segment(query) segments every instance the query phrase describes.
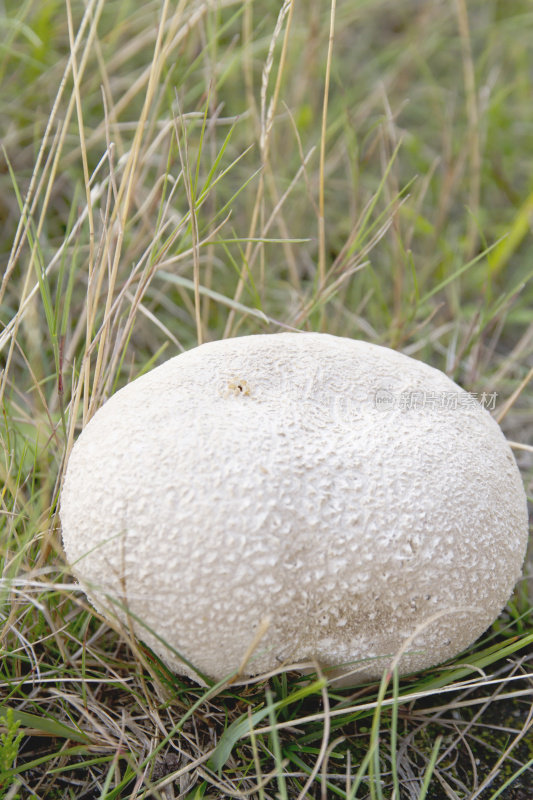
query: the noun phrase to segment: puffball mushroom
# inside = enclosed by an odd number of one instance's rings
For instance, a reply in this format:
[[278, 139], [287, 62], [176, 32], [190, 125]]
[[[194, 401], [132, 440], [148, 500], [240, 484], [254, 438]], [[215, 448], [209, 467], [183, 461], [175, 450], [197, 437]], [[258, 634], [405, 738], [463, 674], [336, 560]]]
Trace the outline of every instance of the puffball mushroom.
[[66, 556], [96, 609], [127, 623], [175, 672], [217, 680], [237, 671], [245, 677], [297, 663], [317, 664], [352, 683], [379, 677], [398, 653], [400, 673], [419, 670], [454, 657], [484, 632], [503, 608], [520, 573], [527, 541], [526, 500], [522, 482], [509, 445], [489, 412], [440, 371], [392, 350], [364, 342], [315, 333], [284, 333], [249, 336], [207, 343], [171, 359], [117, 392], [90, 420], [71, 451], [61, 499], [61, 517]]

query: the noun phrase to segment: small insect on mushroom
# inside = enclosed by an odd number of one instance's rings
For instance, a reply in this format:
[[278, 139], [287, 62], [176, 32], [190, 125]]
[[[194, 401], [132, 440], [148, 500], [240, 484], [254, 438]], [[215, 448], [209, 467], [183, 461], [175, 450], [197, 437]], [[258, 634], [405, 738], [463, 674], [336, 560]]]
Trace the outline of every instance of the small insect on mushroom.
[[235, 378], [228, 382], [226, 396], [230, 394], [237, 396], [243, 395], [244, 396], [250, 396], [251, 394], [250, 386], [246, 380]]

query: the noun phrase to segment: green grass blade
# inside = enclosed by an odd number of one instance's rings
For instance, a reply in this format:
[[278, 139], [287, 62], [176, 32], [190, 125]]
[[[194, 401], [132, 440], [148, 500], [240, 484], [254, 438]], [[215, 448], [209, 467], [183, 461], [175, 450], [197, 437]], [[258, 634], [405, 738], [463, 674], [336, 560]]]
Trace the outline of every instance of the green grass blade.
[[89, 737], [79, 730], [71, 727], [48, 716], [40, 716], [13, 708], [13, 718], [26, 728], [34, 729], [44, 734], [83, 743], [87, 743], [90, 741]]
[[420, 794], [418, 800], [425, 800], [431, 779], [436, 763], [440, 746], [442, 742], [442, 735], [438, 735], [434, 743], [428, 765], [425, 772]]
[[[267, 706], [252, 713], [251, 718], [245, 713], [232, 723], [223, 733], [208, 763], [209, 767], [217, 772], [221, 770], [229, 758], [232, 750], [238, 740], [250, 732], [250, 726], [254, 727], [269, 715], [271, 708]], [[325, 680], [315, 680], [307, 686], [293, 692], [288, 697], [274, 703], [273, 708], [276, 712], [289, 705], [321, 691], [325, 684]]]

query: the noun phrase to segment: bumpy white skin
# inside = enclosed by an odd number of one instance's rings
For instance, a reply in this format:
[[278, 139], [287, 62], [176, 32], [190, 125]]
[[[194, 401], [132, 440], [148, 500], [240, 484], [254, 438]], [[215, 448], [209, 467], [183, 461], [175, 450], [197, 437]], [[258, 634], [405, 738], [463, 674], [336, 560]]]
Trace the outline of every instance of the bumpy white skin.
[[[348, 683], [378, 676], [413, 633], [399, 667], [404, 673], [442, 662], [467, 647], [492, 623], [506, 602], [519, 575], [527, 541], [526, 496], [510, 448], [491, 415], [441, 372], [387, 348], [327, 335], [286, 333], [245, 337], [206, 344], [168, 361], [115, 394], [87, 425], [72, 451], [60, 503], [66, 555], [97, 609], [115, 614], [126, 601], [136, 633], [177, 671], [197, 677], [162, 640], [188, 659], [203, 674], [217, 680], [237, 669], [263, 620], [271, 621], [247, 666], [247, 675], [314, 658], [323, 666], [346, 664], [356, 671]], [[418, 390], [418, 408], [403, 408]]]

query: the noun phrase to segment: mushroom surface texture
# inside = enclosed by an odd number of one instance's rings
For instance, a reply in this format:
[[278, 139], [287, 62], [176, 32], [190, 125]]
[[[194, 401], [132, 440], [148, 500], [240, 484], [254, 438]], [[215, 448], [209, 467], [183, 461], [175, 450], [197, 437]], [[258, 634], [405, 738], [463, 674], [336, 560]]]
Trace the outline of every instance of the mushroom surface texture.
[[241, 337], [204, 344], [167, 361], [114, 394], [88, 423], [73, 447], [66, 472], [60, 510], [66, 556], [86, 593], [99, 612], [119, 619], [176, 671], [197, 679], [220, 679], [238, 671], [242, 678], [299, 664], [304, 671], [316, 664], [347, 685], [379, 677], [398, 654], [400, 673], [419, 670], [454, 657], [480, 636], [501, 612], [520, 574], [528, 537], [525, 491], [509, 445], [484, 404], [436, 369], [390, 349], [360, 341], [315, 333], [285, 333]]

